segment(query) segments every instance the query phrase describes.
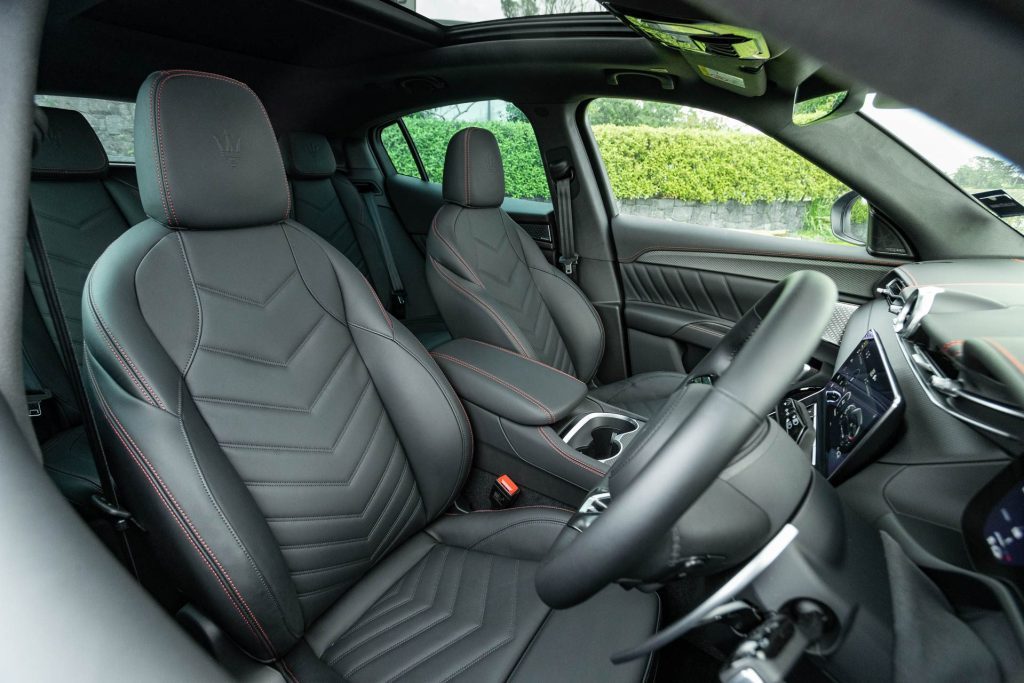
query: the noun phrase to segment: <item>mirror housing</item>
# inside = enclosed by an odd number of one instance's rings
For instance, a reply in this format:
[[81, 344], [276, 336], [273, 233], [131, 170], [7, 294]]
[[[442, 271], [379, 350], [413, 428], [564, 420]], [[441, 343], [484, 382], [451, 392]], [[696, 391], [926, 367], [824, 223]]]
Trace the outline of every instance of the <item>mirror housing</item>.
[[884, 214], [871, 205], [855, 191], [850, 191], [838, 198], [831, 208], [831, 225], [833, 234], [841, 240], [865, 247], [867, 252], [874, 256], [904, 258], [911, 258], [914, 252], [899, 232]]
[[798, 85], [794, 93], [792, 113], [792, 122], [799, 126], [805, 126], [858, 112], [863, 105], [865, 94], [863, 90], [857, 90], [838, 83], [823, 76], [819, 72], [810, 76]]

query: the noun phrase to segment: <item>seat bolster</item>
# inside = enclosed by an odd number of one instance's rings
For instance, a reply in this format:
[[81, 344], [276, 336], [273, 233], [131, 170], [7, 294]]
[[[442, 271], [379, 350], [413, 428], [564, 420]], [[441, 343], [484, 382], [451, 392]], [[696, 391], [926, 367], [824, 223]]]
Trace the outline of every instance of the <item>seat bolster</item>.
[[501, 510], [482, 510], [467, 514], [445, 515], [427, 529], [427, 533], [444, 545], [525, 560], [538, 561], [544, 558], [572, 515], [572, 511], [562, 508], [543, 506], [526, 506]]
[[[333, 312], [349, 329], [410, 462], [424, 505], [427, 518], [431, 519], [448, 507], [468, 473], [473, 450], [472, 432], [462, 404], [434, 360], [412, 333], [386, 311], [369, 283], [358, 270], [318, 236], [300, 225], [289, 223], [286, 228], [292, 250], [306, 285], [325, 309]], [[340, 300], [332, 303], [331, 294], [338, 296], [340, 286]]]
[[605, 343], [604, 327], [594, 306], [580, 288], [562, 272], [547, 261], [531, 237], [521, 227], [515, 225], [531, 275], [551, 315], [559, 334], [569, 353], [578, 377], [586, 383], [592, 379], [604, 355]]
[[251, 496], [218, 445], [187, 394], [172, 403], [176, 413], [157, 408], [124, 389], [94, 357], [87, 346], [87, 390], [97, 418], [101, 437], [125, 504], [148, 531], [147, 537], [161, 541], [153, 550], [175, 574], [175, 579], [201, 610], [222, 625], [236, 643], [257, 660], [271, 661], [290, 649], [301, 635], [303, 624], [300, 607], [277, 544]]

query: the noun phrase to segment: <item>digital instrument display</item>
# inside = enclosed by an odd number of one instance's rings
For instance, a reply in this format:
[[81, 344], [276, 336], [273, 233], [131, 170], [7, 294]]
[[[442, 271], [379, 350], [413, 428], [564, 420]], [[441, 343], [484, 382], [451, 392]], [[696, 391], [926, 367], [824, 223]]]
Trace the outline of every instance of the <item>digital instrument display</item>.
[[1017, 567], [1024, 567], [1024, 481], [1018, 481], [989, 512], [982, 529], [986, 544], [995, 561], [1003, 565]]
[[883, 350], [879, 344], [875, 332], [870, 330], [822, 390], [822, 440], [818, 451], [823, 457], [821, 468], [826, 477], [831, 478], [849, 463], [855, 453], [864, 451], [868, 441], [884, 436], [893, 423], [895, 415], [902, 402]]

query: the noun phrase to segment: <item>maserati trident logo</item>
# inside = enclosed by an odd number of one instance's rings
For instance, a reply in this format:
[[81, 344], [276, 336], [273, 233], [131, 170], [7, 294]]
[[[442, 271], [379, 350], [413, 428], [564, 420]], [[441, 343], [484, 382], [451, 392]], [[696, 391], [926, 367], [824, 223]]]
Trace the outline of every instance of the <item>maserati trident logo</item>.
[[306, 142], [305, 149], [309, 155], [314, 155], [319, 152], [320, 146], [319, 142]]
[[240, 157], [240, 149], [241, 141], [240, 137], [233, 137], [225, 130], [222, 136], [212, 136], [216, 143], [221, 154], [232, 168], [237, 167]]

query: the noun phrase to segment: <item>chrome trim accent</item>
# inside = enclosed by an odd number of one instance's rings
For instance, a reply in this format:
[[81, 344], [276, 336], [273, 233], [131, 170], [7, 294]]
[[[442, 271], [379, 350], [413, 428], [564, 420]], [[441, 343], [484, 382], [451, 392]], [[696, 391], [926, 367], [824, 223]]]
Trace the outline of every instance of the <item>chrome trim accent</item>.
[[938, 294], [945, 292], [944, 288], [932, 286], [924, 286], [912, 291], [906, 303], [900, 310], [893, 322], [894, 331], [902, 337], [908, 337], [916, 332], [924, 318], [930, 311]]
[[615, 413], [599, 412], [597, 413], [590, 413], [584, 416], [575, 423], [572, 427], [562, 438], [563, 442], [569, 445], [572, 438], [589, 422], [595, 419], [602, 418], [613, 418], [622, 420], [629, 423], [634, 427], [630, 430], [625, 432], [617, 433], [612, 437], [612, 441], [618, 444], [619, 448], [618, 452], [610, 458], [596, 460], [605, 464], [613, 462], [624, 450], [623, 438], [634, 433], [640, 429], [640, 423], [636, 420], [630, 417]]
[[588, 514], [595, 514], [600, 513], [607, 509], [611, 498], [611, 493], [607, 491], [604, 491], [592, 494], [583, 502], [578, 511], [579, 513]]

